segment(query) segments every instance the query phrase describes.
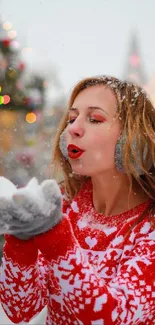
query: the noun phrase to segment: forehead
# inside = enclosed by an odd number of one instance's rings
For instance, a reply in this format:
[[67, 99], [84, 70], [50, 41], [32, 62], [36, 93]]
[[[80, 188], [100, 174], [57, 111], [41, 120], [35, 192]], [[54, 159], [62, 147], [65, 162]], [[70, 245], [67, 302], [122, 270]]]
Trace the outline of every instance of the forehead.
[[85, 109], [90, 106], [98, 106], [106, 110], [107, 110], [108, 113], [114, 113], [116, 112], [117, 102], [116, 97], [114, 93], [110, 88], [105, 85], [96, 85], [87, 88], [83, 90], [78, 94], [73, 103], [72, 107], [74, 107], [80, 110], [81, 109]]

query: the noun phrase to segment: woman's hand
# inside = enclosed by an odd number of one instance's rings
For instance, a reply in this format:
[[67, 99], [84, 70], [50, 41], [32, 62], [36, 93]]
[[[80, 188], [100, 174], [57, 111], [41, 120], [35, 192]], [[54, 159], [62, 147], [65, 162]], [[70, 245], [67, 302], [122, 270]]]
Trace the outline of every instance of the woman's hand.
[[0, 234], [11, 234], [15, 236], [20, 239], [26, 240], [36, 235], [46, 232], [60, 222], [63, 216], [62, 211], [62, 197], [61, 192], [58, 185], [55, 180], [45, 180], [39, 186], [37, 179], [33, 178], [27, 185], [26, 187], [19, 189], [16, 188], [14, 184], [4, 177], [0, 177]]

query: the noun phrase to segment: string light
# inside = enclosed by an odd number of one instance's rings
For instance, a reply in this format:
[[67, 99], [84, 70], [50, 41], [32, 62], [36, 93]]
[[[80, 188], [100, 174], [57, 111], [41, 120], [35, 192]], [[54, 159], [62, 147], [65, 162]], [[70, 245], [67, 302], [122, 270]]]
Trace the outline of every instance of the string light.
[[26, 118], [26, 122], [30, 124], [37, 122], [36, 121], [36, 114], [32, 112], [31, 113], [27, 113]]
[[5, 105], [9, 103], [10, 101], [10, 96], [8, 95], [4, 95], [3, 98], [4, 102], [2, 103]]
[[5, 105], [9, 103], [11, 99], [9, 95], [6, 95], [2, 96], [1, 94], [0, 99], [0, 105], [4, 104]]
[[4, 102], [4, 100], [3, 96], [0, 96], [0, 104], [1, 106]]

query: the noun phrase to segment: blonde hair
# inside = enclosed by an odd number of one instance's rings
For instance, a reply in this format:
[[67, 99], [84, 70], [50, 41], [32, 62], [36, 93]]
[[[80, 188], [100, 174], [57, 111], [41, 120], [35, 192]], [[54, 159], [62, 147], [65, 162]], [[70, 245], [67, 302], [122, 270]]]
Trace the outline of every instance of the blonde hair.
[[[53, 175], [55, 178], [58, 172], [63, 175], [64, 183], [64, 191], [71, 200], [78, 193], [82, 186], [86, 181], [86, 177], [72, 174], [71, 166], [70, 166], [69, 161], [64, 158], [60, 150], [59, 144], [60, 136], [67, 125], [68, 115], [68, 110], [72, 105], [76, 97], [80, 92], [89, 87], [94, 87], [97, 85], [103, 85], [109, 87], [114, 93], [116, 97], [117, 103], [118, 116], [120, 120], [122, 131], [126, 136], [126, 140], [123, 146], [123, 153], [122, 158], [125, 171], [129, 178], [132, 185], [132, 180], [135, 179], [151, 199], [155, 199], [155, 110], [145, 91], [139, 86], [130, 82], [122, 81], [114, 77], [102, 76], [96, 76], [98, 77], [87, 78], [80, 81], [74, 88], [71, 94], [67, 109], [62, 119], [56, 134], [54, 147], [53, 148], [53, 159], [54, 173]], [[135, 166], [137, 164], [143, 172], [142, 176], [139, 175]], [[147, 145], [147, 153], [146, 150], [146, 143]]]

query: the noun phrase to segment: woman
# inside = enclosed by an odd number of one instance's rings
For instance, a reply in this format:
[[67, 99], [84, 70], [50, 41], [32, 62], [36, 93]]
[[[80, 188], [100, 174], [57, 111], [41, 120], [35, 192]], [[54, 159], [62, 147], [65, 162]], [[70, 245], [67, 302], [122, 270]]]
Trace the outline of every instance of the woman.
[[155, 199], [155, 110], [151, 103], [142, 89], [136, 85], [124, 82], [112, 77], [99, 76], [80, 81], [73, 90], [67, 110], [62, 121], [56, 137], [53, 159], [54, 166], [58, 166], [64, 177], [63, 187], [63, 216], [61, 212], [61, 195], [55, 182], [48, 180], [39, 185], [34, 179], [28, 185], [27, 190], [20, 190], [12, 195], [13, 199], [1, 198], [1, 227], [5, 236], [4, 256], [1, 278], [1, 303], [6, 313], [14, 323], [27, 322], [38, 313], [47, 305], [48, 312], [46, 324], [113, 325], [132, 325], [139, 324], [151, 325], [155, 324], [155, 234], [154, 221]]

